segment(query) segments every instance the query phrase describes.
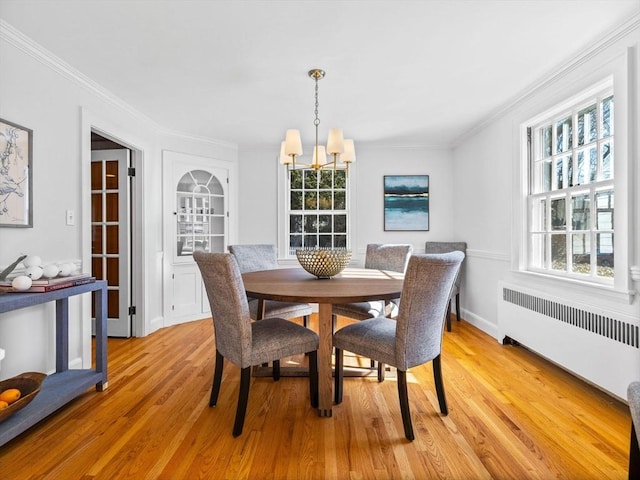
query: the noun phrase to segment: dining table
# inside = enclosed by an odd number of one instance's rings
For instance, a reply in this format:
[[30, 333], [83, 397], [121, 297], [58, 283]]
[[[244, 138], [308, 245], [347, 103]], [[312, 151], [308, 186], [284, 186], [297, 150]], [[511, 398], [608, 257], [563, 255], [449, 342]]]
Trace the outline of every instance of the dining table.
[[319, 338], [318, 359], [318, 414], [322, 417], [331, 417], [333, 404], [332, 385], [332, 337], [333, 333], [332, 316], [332, 306], [335, 304], [361, 302], [377, 300], [389, 301], [400, 297], [404, 277], [404, 273], [364, 268], [347, 268], [333, 277], [320, 279], [301, 268], [281, 268], [241, 274], [247, 296], [261, 300], [269, 300], [318, 304], [318, 334]]

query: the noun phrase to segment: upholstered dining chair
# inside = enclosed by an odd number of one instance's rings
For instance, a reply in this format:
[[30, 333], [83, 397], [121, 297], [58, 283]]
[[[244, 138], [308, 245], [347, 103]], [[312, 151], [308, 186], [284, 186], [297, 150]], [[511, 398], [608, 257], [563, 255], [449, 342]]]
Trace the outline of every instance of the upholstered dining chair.
[[[364, 268], [368, 269], [385, 270], [404, 273], [413, 250], [412, 244], [367, 244]], [[396, 317], [400, 299], [394, 299], [390, 302], [380, 301], [373, 301], [342, 304], [334, 304], [332, 311], [334, 328], [338, 315], [358, 320], [364, 320], [375, 317], [382, 316]], [[384, 381], [384, 368], [383, 364], [378, 364], [378, 381]], [[370, 367], [374, 367], [373, 360]]]
[[[413, 249], [412, 245], [408, 244], [368, 244], [366, 251], [364, 268], [368, 269], [385, 270], [404, 273]], [[358, 320], [363, 320], [378, 316], [396, 316], [399, 299], [395, 299], [386, 306], [384, 301], [357, 302], [358, 303], [338, 304], [334, 305], [333, 310], [334, 322], [336, 315], [343, 316]]]
[[[271, 244], [248, 244], [244, 245], [228, 245], [229, 251], [235, 258], [239, 266], [241, 273], [273, 269], [278, 268], [276, 246]], [[259, 320], [263, 318], [276, 317], [288, 319], [302, 317], [304, 327], [308, 326], [308, 321], [312, 311], [311, 305], [300, 303], [273, 301], [265, 301], [248, 298], [251, 318], [255, 320]]]
[[640, 478], [640, 397], [640, 381], [630, 382], [627, 391], [627, 397], [632, 418], [630, 440], [629, 467], [628, 476], [629, 480]]
[[237, 437], [242, 433], [248, 400], [252, 366], [273, 362], [273, 379], [279, 380], [279, 359], [300, 354], [308, 354], [309, 362], [310, 401], [313, 407], [318, 407], [318, 389], [317, 352], [319, 341], [317, 334], [311, 330], [282, 318], [266, 318], [258, 322], [252, 322], [240, 271], [236, 261], [230, 253], [208, 253], [196, 251], [192, 254], [201, 272], [210, 305], [213, 318], [216, 352], [216, 357], [212, 389], [209, 405], [216, 406], [221, 385], [224, 360], [228, 360], [241, 368], [241, 376], [237, 407], [232, 436]]
[[336, 404], [341, 404], [343, 397], [343, 351], [348, 351], [396, 367], [399, 400], [405, 435], [408, 440], [414, 440], [408, 397], [406, 373], [409, 368], [432, 361], [436, 391], [441, 412], [445, 416], [448, 412], [441, 368], [441, 348], [445, 316], [450, 295], [457, 274], [464, 257], [462, 252], [457, 251], [452, 253], [434, 255], [422, 254], [413, 255], [410, 259], [404, 278], [401, 301], [397, 320], [384, 317], [378, 317], [350, 324], [336, 331], [333, 336], [333, 344], [335, 348], [335, 382], [334, 399]]
[[[462, 251], [466, 256], [466, 250], [467, 246], [466, 242], [425, 242], [425, 253], [447, 253], [453, 251]], [[452, 290], [451, 299], [455, 299], [456, 313], [456, 319], [459, 321], [461, 317], [460, 314], [460, 288], [462, 277], [462, 266], [455, 281], [453, 292]], [[451, 331], [452, 328], [450, 315], [451, 313], [451, 300], [448, 307], [446, 321], [447, 331]]]

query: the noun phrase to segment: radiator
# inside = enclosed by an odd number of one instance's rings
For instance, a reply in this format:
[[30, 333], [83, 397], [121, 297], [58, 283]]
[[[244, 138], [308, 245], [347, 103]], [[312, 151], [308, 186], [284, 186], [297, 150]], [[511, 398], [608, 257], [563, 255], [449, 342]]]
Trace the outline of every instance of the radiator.
[[640, 344], [638, 320], [634, 318], [627, 318], [569, 302], [561, 298], [503, 283], [499, 287], [498, 310], [498, 339], [506, 344], [513, 340], [600, 388], [622, 399], [626, 399], [626, 393], [629, 382], [640, 379]]

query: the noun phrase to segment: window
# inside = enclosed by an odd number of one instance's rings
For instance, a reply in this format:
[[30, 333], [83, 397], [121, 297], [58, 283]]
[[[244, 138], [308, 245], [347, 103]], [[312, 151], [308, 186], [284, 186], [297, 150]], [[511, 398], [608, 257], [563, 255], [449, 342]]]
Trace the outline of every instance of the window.
[[614, 273], [614, 99], [610, 85], [584, 95], [560, 112], [544, 114], [527, 129], [529, 160], [528, 230], [528, 270], [537, 271], [599, 283], [613, 283]]
[[346, 248], [348, 244], [348, 212], [347, 208], [348, 186], [346, 171], [329, 169], [325, 170], [304, 169], [289, 171], [287, 192], [288, 242], [288, 255], [295, 255], [295, 250], [302, 247], [341, 248]]

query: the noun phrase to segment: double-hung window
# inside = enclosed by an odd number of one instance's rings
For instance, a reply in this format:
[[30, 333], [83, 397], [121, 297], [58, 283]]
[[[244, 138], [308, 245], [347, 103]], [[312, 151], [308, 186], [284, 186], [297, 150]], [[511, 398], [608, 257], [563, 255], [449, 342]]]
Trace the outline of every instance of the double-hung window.
[[607, 284], [613, 283], [615, 269], [614, 254], [614, 101], [612, 85], [603, 85], [599, 90], [586, 93], [561, 110], [541, 115], [527, 128], [529, 163], [528, 225], [528, 242], [527, 269], [554, 275]]
[[299, 248], [347, 248], [348, 242], [348, 180], [345, 170], [323, 169], [318, 170], [310, 169], [291, 170], [288, 175], [287, 196], [287, 218], [288, 222], [287, 237], [288, 254], [295, 257], [295, 250]]

